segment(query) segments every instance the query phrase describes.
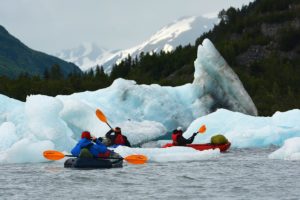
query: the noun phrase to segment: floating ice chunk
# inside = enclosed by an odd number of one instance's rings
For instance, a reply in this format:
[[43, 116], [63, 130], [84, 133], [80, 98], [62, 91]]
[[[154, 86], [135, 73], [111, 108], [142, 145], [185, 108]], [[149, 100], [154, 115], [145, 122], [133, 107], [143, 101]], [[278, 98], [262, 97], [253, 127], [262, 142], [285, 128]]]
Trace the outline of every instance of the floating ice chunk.
[[[278, 113], [271, 117], [255, 117], [236, 112], [229, 111], [224, 109], [220, 109], [215, 112], [195, 120], [191, 124], [184, 134], [185, 139], [189, 137], [195, 132], [204, 124], [206, 125], [207, 129], [204, 134], [198, 134], [193, 143], [205, 143], [210, 142], [210, 138], [214, 135], [219, 134], [225, 135], [231, 142], [233, 147], [237, 147], [241, 148], [248, 147], [265, 147], [271, 145], [276, 145], [281, 146], [286, 139], [300, 136], [300, 130], [299, 126], [300, 122], [300, 110], [288, 111], [289, 112]], [[293, 123], [289, 123], [292, 116]], [[284, 125], [286, 121], [287, 125]]]
[[55, 146], [51, 141], [47, 140], [36, 140], [28, 138], [23, 139], [17, 142], [9, 149], [3, 154], [3, 151], [0, 155], [0, 162], [11, 163], [17, 163], [36, 162], [43, 162], [47, 161], [43, 156], [43, 152], [50, 149], [54, 149]]
[[192, 148], [186, 147], [181, 147], [159, 148], [130, 148], [122, 146], [120, 146], [114, 150], [118, 153], [123, 157], [125, 157], [129, 155], [136, 154], [141, 154], [147, 156], [149, 162], [169, 162], [190, 161], [205, 160], [209, 159], [213, 159], [219, 157], [220, 153], [219, 149], [202, 151], [199, 151]]
[[269, 156], [270, 159], [275, 159], [292, 160], [300, 160], [300, 137], [296, 137], [288, 139], [287, 139], [282, 147], [271, 154]]

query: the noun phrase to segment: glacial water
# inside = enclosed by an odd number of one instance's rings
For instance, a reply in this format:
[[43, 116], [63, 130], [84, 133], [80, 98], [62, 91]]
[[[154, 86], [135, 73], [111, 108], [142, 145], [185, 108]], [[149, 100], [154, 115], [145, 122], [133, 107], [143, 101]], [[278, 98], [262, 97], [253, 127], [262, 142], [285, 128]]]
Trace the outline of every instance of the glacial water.
[[63, 168], [63, 162], [33, 163], [35, 164], [0, 164], [0, 200], [11, 199], [179, 199], [223, 199], [282, 199], [293, 200], [300, 199], [300, 161], [294, 161], [274, 160], [268, 159], [268, 155], [277, 148], [273, 148], [253, 149], [232, 149], [227, 153], [222, 154], [219, 158], [194, 162], [184, 162], [148, 163], [144, 165], [133, 165], [124, 163], [124, 168], [95, 170], [75, 170]]

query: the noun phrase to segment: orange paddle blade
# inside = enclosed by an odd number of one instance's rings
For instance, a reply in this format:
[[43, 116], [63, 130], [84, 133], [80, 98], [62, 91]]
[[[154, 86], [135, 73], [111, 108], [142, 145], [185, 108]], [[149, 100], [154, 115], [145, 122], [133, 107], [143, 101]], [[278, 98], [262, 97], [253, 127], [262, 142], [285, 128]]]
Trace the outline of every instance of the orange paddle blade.
[[199, 128], [198, 132], [200, 133], [204, 133], [206, 131], [206, 127], [207, 126], [203, 125]]
[[65, 157], [66, 156], [62, 153], [54, 150], [48, 150], [43, 152], [43, 156], [47, 159], [52, 160], [59, 160]]
[[104, 116], [103, 112], [98, 109], [96, 111], [96, 116], [103, 122], [107, 123], [107, 119], [105, 115]]
[[142, 155], [130, 155], [124, 158], [124, 161], [125, 159], [128, 163], [133, 164], [145, 164], [147, 162], [148, 158], [146, 156]]

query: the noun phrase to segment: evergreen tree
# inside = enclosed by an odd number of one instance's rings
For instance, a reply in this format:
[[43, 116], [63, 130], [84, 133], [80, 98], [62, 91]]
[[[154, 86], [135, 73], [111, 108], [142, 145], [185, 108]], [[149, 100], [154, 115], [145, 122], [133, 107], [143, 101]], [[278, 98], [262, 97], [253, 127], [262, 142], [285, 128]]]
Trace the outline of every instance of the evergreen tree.
[[50, 70], [50, 74], [49, 75], [50, 79], [57, 80], [62, 79], [63, 77], [63, 72], [62, 74], [61, 69], [59, 65], [57, 64], [56, 64], [52, 66]]

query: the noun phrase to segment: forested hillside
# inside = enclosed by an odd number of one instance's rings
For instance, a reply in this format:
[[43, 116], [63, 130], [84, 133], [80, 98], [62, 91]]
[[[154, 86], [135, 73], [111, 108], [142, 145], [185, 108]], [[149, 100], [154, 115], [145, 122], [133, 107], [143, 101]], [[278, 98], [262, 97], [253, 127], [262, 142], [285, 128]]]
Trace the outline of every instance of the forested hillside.
[[55, 65], [59, 65], [62, 73], [65, 77], [66, 76], [71, 73], [81, 73], [81, 70], [75, 64], [67, 62], [58, 58], [32, 49], [28, 47], [19, 40], [9, 33], [4, 27], [0, 25], [0, 75], [12, 78], [15, 78], [22, 74], [27, 74], [32, 76], [37, 75], [42, 76], [46, 70], [50, 70], [51, 67]]

